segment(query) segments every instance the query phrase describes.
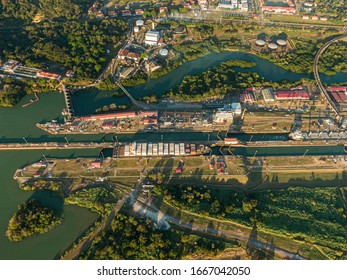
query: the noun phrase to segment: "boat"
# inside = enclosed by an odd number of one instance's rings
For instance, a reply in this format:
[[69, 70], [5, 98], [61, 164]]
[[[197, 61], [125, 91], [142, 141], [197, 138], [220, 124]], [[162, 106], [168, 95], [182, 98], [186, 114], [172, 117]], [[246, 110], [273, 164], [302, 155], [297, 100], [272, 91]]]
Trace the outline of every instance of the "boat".
[[177, 142], [175, 143], [171, 142], [145, 143], [131, 142], [133, 143], [118, 143], [114, 148], [113, 153], [113, 157], [150, 157], [162, 156], [166, 157], [183, 156], [195, 156], [202, 155], [206, 154], [210, 152], [210, 147], [202, 144], [188, 143]]

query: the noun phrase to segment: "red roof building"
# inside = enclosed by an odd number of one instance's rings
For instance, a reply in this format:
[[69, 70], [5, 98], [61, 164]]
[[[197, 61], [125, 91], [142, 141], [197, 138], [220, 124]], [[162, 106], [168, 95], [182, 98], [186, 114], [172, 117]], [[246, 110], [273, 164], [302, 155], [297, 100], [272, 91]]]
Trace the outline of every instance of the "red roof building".
[[143, 111], [139, 114], [143, 117], [158, 117], [158, 112], [156, 111]]
[[121, 49], [118, 54], [118, 58], [123, 59], [125, 59], [129, 52], [129, 50], [125, 49]]
[[276, 91], [275, 94], [277, 100], [286, 100], [290, 99], [290, 100], [294, 99], [309, 100], [310, 96], [309, 95], [306, 91], [302, 90], [291, 90], [293, 91], [287, 90], [279, 90], [281, 91]]
[[339, 97], [341, 98], [342, 102], [345, 102], [343, 103], [347, 102], [347, 98], [345, 92], [339, 91], [341, 92], [338, 92]]
[[127, 112], [112, 113], [104, 114], [100, 114], [88, 116], [83, 116], [78, 119], [83, 120], [85, 121], [88, 120], [104, 120], [109, 119], [128, 118], [134, 118], [136, 117], [136, 113], [132, 111]]
[[151, 118], [147, 118], [143, 120], [144, 125], [157, 124], [158, 122], [158, 120], [156, 119]]
[[255, 100], [253, 94], [249, 93], [245, 93], [245, 92], [241, 94], [240, 95], [240, 101], [241, 103], [246, 102], [254, 102]]
[[139, 60], [140, 56], [137, 54], [133, 52], [128, 52], [128, 55], [127, 53], [126, 58], [132, 60], [136, 61]]
[[224, 143], [227, 145], [233, 145], [238, 144], [238, 139], [236, 138], [224, 138]]
[[293, 7], [288, 7], [272, 6], [262, 6], [262, 8], [261, 8], [263, 12], [268, 12], [285, 13], [292, 13], [292, 14], [296, 13], [296, 9]]
[[100, 160], [96, 160], [92, 162], [91, 163], [91, 167], [94, 168], [101, 168], [101, 161]]
[[327, 91], [347, 91], [347, 87], [329, 87], [328, 86]]
[[37, 77], [51, 79], [57, 80], [60, 79], [61, 76], [58, 74], [51, 73], [42, 71], [43, 70], [39, 70], [37, 73]]

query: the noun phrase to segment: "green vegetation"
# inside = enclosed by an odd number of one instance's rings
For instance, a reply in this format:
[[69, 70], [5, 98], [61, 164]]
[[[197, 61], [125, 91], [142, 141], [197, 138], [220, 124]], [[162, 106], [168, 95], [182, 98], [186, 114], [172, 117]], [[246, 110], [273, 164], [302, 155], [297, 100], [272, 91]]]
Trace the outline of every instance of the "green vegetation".
[[49, 208], [42, 205], [39, 201], [32, 199], [19, 206], [18, 207], [18, 212], [16, 212], [10, 220], [8, 228], [6, 232], [7, 237], [12, 241], [19, 241], [23, 239], [31, 236], [35, 234], [42, 234], [47, 232], [51, 229], [62, 223], [63, 219], [63, 213]]
[[[245, 88], [251, 86], [259, 87], [262, 86], [268, 86], [277, 87], [284, 84], [289, 85], [285, 80], [278, 83], [274, 82], [266, 81], [256, 73], [252, 72], [239, 72], [234, 70], [233, 67], [250, 68], [254, 66], [253, 62], [238, 60], [229, 60], [231, 61], [224, 62], [217, 66], [209, 70], [199, 74], [191, 76], [189, 75], [185, 76], [181, 84], [170, 90], [167, 94], [168, 97], [178, 100], [199, 100], [207, 97], [216, 96], [223, 96], [232, 90]], [[298, 81], [293, 84], [301, 83]]]
[[229, 220], [252, 227], [256, 224], [257, 229], [266, 232], [277, 234], [294, 240], [303, 241], [307, 244], [315, 244], [325, 249], [332, 258], [347, 258], [342, 252], [346, 251], [347, 225], [346, 211], [340, 189], [334, 188], [292, 188], [278, 190], [251, 192], [245, 193], [232, 190], [224, 190], [200, 187], [169, 185], [164, 187], [156, 187], [155, 192], [164, 195], [164, 199], [174, 206], [205, 216], [213, 216], [220, 219]]
[[107, 61], [106, 46], [110, 44], [115, 45], [122, 38], [124, 38], [124, 32], [127, 28], [127, 24], [123, 20], [111, 19], [105, 19], [101, 21], [80, 22], [76, 21], [51, 21], [50, 23], [44, 22], [39, 24], [23, 27], [23, 30], [18, 30], [0, 33], [3, 38], [0, 43], [0, 56], [7, 58], [12, 58], [24, 61], [26, 65], [42, 66], [43, 68], [47, 68], [47, 62], [43, 66], [43, 61], [50, 62], [49, 67], [59, 67], [63, 66], [67, 69], [71, 69], [77, 73], [77, 75], [87, 78], [95, 77], [100, 71], [102, 66], [105, 66]]
[[99, 108], [94, 111], [97, 113], [110, 112], [119, 111], [123, 111], [127, 109], [128, 109], [129, 106], [125, 105], [116, 105], [115, 103], [111, 103], [113, 104], [102, 106], [104, 107]]
[[326, 16], [335, 18], [340, 19], [345, 19], [347, 16], [346, 5], [347, 7], [347, 0], [316, 0], [317, 6], [315, 9], [315, 12], [320, 15], [326, 15]]
[[50, 190], [56, 192], [60, 192], [62, 189], [63, 183], [60, 181], [39, 180], [34, 180], [36, 181], [28, 181], [22, 184], [20, 184], [20, 188], [23, 190], [33, 191], [36, 190], [40, 191], [41, 190]]
[[12, 107], [13, 106], [17, 103], [24, 94], [22, 87], [21, 87], [17, 85], [9, 84], [5, 84], [1, 89], [0, 87], [0, 106]]
[[126, 216], [122, 214], [118, 213], [115, 218], [111, 223], [109, 228], [96, 237], [91, 246], [79, 257], [82, 259], [146, 259], [150, 260], [159, 259], [179, 259], [188, 254], [205, 252], [215, 255], [223, 250], [227, 247], [239, 247], [238, 242], [230, 243], [226, 243], [221, 241], [209, 239], [193, 235], [189, 235], [181, 231], [173, 229], [162, 231], [155, 229], [150, 221]]
[[91, 2], [87, 0], [24, 0], [4, 0], [0, 2], [0, 18], [13, 18], [22, 19], [26, 21], [31, 21], [39, 12], [44, 15], [48, 18], [61, 17], [69, 19], [77, 19]]
[[79, 190], [73, 193], [64, 199], [66, 204], [74, 204], [79, 206], [87, 208], [102, 215], [106, 214], [107, 216], [111, 212], [114, 206], [118, 199], [118, 197], [115, 192], [112, 192], [104, 188], [100, 187], [94, 187], [96, 188], [91, 188]]
[[[295, 51], [288, 53], [277, 53], [259, 54], [259, 56], [270, 61], [286, 70], [298, 73], [313, 73], [313, 63], [315, 55], [319, 48], [323, 46], [323, 41], [320, 40], [316, 41], [304, 39], [293, 39], [295, 46]], [[347, 72], [347, 66], [346, 62], [347, 56], [346, 52], [347, 48], [347, 43], [342, 41], [330, 46], [320, 58], [319, 69], [320, 73], [324, 73], [328, 75], [333, 75], [337, 72]]]

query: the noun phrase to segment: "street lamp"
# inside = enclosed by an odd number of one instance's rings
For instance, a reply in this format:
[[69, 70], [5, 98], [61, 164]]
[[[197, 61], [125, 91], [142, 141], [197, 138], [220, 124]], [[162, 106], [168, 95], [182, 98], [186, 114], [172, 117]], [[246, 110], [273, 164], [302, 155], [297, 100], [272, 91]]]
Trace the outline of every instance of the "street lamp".
[[306, 155], [309, 150], [308, 148], [303, 155], [303, 157]]
[[25, 137], [22, 137], [22, 138], [25, 142], [28, 146], [29, 144]]

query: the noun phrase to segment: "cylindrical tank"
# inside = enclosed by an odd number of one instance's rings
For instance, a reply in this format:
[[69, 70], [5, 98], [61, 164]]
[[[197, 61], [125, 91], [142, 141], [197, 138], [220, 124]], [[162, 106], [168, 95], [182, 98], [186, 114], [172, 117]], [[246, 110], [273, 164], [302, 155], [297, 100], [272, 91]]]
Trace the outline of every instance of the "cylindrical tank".
[[159, 53], [162, 57], [167, 57], [168, 55], [168, 50], [164, 48], [160, 50]]
[[285, 40], [280, 39], [275, 42], [280, 46], [285, 46], [287, 44]]
[[276, 50], [278, 48], [277, 44], [273, 43], [270, 43], [268, 46], [270, 50]]
[[259, 40], [255, 40], [257, 41], [255, 42], [257, 46], [259, 46], [263, 47], [265, 45], [265, 41], [260, 39], [257, 39]]
[[136, 22], [136, 26], [140, 27], [144, 25], [144, 21], [142, 20], [137, 20]]

